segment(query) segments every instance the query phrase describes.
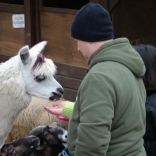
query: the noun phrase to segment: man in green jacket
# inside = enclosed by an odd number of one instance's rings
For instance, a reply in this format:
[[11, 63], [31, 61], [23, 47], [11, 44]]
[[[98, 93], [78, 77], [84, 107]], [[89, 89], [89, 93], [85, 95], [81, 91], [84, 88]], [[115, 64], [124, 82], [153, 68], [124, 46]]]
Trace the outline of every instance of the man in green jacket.
[[[76, 40], [78, 51], [80, 51], [86, 59], [88, 63], [88, 72], [81, 84], [78, 91], [77, 97], [70, 120], [68, 130], [68, 137], [67, 142], [69, 155], [74, 156], [146, 156], [146, 154], [143, 145], [143, 140], [142, 138], [145, 132], [145, 106], [146, 94], [142, 78], [145, 72], [145, 66], [140, 56], [132, 47], [127, 38], [114, 39], [112, 24], [109, 14], [100, 4], [88, 3], [80, 9], [76, 15], [71, 27], [71, 36]], [[68, 109], [68, 102], [63, 109], [64, 114], [69, 113]], [[46, 110], [52, 113], [55, 108], [45, 107]]]

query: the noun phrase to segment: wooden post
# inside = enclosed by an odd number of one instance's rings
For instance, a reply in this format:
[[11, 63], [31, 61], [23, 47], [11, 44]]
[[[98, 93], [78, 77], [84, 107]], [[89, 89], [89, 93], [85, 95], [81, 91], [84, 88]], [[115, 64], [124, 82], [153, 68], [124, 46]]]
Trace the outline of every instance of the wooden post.
[[100, 0], [100, 4], [106, 9], [109, 11], [109, 1], [107, 0]]
[[111, 12], [116, 5], [119, 1], [120, 0], [110, 0], [109, 3], [109, 11]]
[[39, 1], [37, 0], [24, 0], [24, 4], [25, 18], [25, 43], [29, 45], [31, 47], [35, 44], [39, 42], [40, 40], [40, 30], [39, 13]]
[[32, 20], [31, 13], [31, 1], [33, 0], [24, 0], [24, 5], [25, 19], [25, 44], [29, 45], [29, 47], [32, 47], [32, 34], [33, 36], [32, 31], [32, 26], [31, 25], [32, 21], [31, 18]]
[[90, 0], [90, 2], [96, 3], [100, 3], [100, 0]]
[[34, 5], [35, 11], [34, 12], [35, 16], [34, 21], [34, 30], [35, 28], [34, 32], [35, 30], [35, 36], [34, 34], [35, 38], [33, 45], [34, 44], [35, 44], [39, 42], [40, 42], [40, 16], [39, 12], [40, 14], [39, 4], [39, 0], [34, 0], [34, 3], [35, 7]]
[[105, 10], [106, 8], [109, 12], [108, 8], [109, 10], [109, 0], [90, 0], [90, 2], [97, 3], [98, 3], [105, 7]]

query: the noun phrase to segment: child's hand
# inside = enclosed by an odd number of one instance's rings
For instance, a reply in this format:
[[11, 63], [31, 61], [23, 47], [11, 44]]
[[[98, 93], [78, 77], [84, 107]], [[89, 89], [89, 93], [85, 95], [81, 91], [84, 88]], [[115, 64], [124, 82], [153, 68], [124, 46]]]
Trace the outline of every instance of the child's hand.
[[65, 101], [58, 101], [56, 102], [55, 102], [51, 105], [53, 106], [49, 106], [45, 104], [44, 107], [44, 109], [48, 112], [52, 114], [58, 115], [62, 115], [63, 108], [65, 104]]

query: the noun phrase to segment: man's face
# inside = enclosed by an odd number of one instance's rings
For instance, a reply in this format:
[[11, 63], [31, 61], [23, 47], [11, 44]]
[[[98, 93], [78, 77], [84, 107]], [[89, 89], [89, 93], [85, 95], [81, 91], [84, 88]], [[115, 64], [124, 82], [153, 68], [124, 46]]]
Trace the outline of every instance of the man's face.
[[90, 52], [89, 54], [90, 48], [90, 43], [88, 42], [83, 41], [79, 40], [76, 40], [75, 38], [75, 40], [77, 44], [77, 50], [81, 52], [86, 59], [87, 61], [90, 57]]

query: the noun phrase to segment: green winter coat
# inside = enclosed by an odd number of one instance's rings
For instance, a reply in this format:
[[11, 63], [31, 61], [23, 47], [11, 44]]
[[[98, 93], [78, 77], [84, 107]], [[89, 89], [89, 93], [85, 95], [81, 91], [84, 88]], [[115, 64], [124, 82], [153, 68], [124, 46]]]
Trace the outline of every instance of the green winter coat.
[[139, 55], [132, 47], [126, 38], [119, 38], [102, 45], [93, 55], [89, 62], [88, 72], [81, 84], [79, 88], [77, 98], [69, 124], [68, 133], [68, 147], [69, 153], [73, 156], [146, 156], [146, 154], [143, 145], [143, 140], [142, 138], [145, 132], [145, 105], [146, 95], [144, 85], [141, 77], [144, 75], [145, 71], [144, 63]]

